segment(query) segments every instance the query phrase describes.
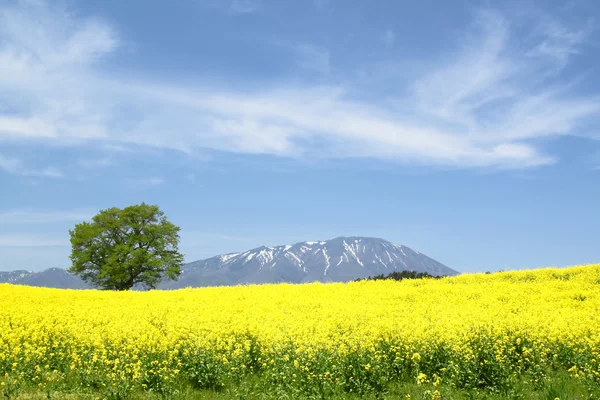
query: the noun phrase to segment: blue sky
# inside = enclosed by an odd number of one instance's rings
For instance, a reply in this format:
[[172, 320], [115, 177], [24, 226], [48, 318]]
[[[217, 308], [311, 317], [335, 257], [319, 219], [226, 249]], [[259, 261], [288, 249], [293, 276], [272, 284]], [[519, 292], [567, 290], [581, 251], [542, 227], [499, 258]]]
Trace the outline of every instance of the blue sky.
[[354, 235], [375, 236], [414, 248], [459, 271], [467, 272], [600, 262], [598, 231], [600, 224], [600, 6], [596, 1], [536, 2], [423, 1], [419, 2], [318, 0], [297, 2], [246, 0], [182, 0], [168, 5], [158, 1], [0, 1], [0, 270], [69, 267], [69, 229], [103, 209], [145, 202], [159, 205], [181, 230], [181, 249], [189, 261], [254, 247]]

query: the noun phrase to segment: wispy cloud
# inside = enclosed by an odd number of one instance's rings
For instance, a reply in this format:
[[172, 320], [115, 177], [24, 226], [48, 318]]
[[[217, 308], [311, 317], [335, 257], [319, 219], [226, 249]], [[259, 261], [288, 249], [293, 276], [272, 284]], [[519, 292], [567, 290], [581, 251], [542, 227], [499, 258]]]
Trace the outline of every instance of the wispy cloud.
[[114, 165], [115, 163], [114, 159], [107, 157], [103, 157], [99, 158], [91, 158], [79, 159], [78, 164], [85, 168], [91, 169], [104, 168], [109, 167]]
[[41, 169], [29, 168], [19, 159], [12, 157], [6, 157], [0, 154], [0, 170], [11, 174], [32, 177], [61, 178], [64, 176], [62, 172], [56, 168], [51, 166], [45, 167]]
[[[243, 93], [229, 87], [198, 87], [155, 81], [122, 81], [105, 71], [100, 75], [93, 66], [98, 58], [110, 56], [119, 46], [118, 36], [112, 26], [97, 20], [79, 20], [49, 6], [0, 7], [0, 34], [4, 39], [0, 49], [0, 96], [23, 99], [21, 112], [16, 115], [0, 115], [0, 139], [77, 144], [93, 143], [128, 148], [147, 146], [193, 152], [205, 149], [252, 154], [265, 154], [301, 158], [339, 158], [366, 157], [409, 163], [466, 167], [500, 167], [519, 168], [547, 164], [557, 161], [552, 154], [545, 154], [539, 139], [550, 136], [575, 134], [577, 129], [600, 111], [600, 98], [592, 96], [576, 95], [568, 85], [558, 85], [546, 71], [562, 71], [572, 57], [581, 52], [585, 33], [554, 21], [545, 28], [535, 27], [525, 49], [515, 44], [511, 21], [493, 10], [482, 10], [467, 33], [468, 41], [460, 43], [439, 62], [432, 63], [414, 83], [394, 82], [409, 88], [401, 94], [375, 102], [363, 100], [352, 83], [311, 86], [293, 86], [274, 83], [267, 88]], [[323, 72], [330, 71], [329, 53], [307, 44], [298, 52], [315, 56], [301, 67]], [[259, 2], [233, 2], [239, 12], [251, 12]], [[124, 108], [128, 111], [126, 119], [122, 118]], [[153, 186], [163, 182], [155, 178]]]
[[0, 156], [0, 169], [10, 173], [17, 173], [18, 170], [22, 167], [21, 162], [20, 160], [12, 158], [8, 158], [1, 155]]
[[139, 177], [137, 178], [129, 178], [125, 180], [126, 184], [130, 187], [139, 189], [155, 187], [159, 186], [165, 183], [165, 179], [161, 177]]
[[393, 46], [396, 40], [396, 36], [394, 30], [390, 29], [387, 29], [382, 35], [381, 39], [385, 45], [389, 47]]
[[28, 210], [12, 210], [0, 212], [0, 222], [4, 224], [43, 224], [61, 222], [80, 222], [86, 220], [90, 220], [95, 213], [89, 210]]
[[594, 30], [595, 26], [589, 21], [575, 28], [569, 28], [553, 17], [548, 15], [542, 15], [531, 35], [531, 39], [536, 43], [527, 54], [532, 57], [545, 57], [555, 64], [555, 70], [559, 71], [566, 66], [569, 60], [572, 56], [580, 54], [582, 45]]
[[166, 181], [162, 178], [154, 177], [152, 178], [150, 178], [145, 181], [146, 182], [151, 185], [160, 185], [164, 183]]
[[313, 0], [313, 2], [316, 8], [320, 10], [324, 9], [325, 8], [330, 5], [331, 0]]
[[260, 8], [262, 4], [262, 0], [234, 0], [231, 4], [230, 10], [235, 13], [241, 14], [254, 13]]
[[0, 100], [18, 99], [19, 113], [0, 115], [0, 138], [26, 138], [42, 140], [87, 140], [106, 137], [106, 117], [97, 106], [104, 101], [91, 93], [99, 83], [98, 79], [91, 71], [91, 65], [101, 57], [113, 51], [117, 46], [116, 36], [112, 28], [99, 20], [76, 20], [64, 9], [56, 9], [42, 1], [20, 1], [18, 7], [0, 7], [0, 35], [3, 39], [0, 46]]

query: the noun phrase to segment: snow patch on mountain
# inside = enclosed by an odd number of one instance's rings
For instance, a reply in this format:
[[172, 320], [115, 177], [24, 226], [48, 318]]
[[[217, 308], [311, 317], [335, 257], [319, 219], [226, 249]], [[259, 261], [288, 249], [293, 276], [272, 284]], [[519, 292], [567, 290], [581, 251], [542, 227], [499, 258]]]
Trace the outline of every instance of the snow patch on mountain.
[[[340, 237], [325, 241], [309, 241], [278, 246], [261, 247], [241, 253], [232, 253], [228, 255], [192, 263], [186, 266], [186, 279], [194, 279], [194, 284], [212, 285], [280, 282], [292, 282], [297, 283], [317, 281], [327, 282], [332, 281], [346, 282], [355, 279], [398, 271], [409, 270], [419, 272], [426, 272], [432, 275], [455, 275], [457, 272], [436, 261], [405, 246], [393, 244], [383, 239], [363, 237]], [[185, 283], [174, 282], [166, 287], [186, 287]]]
[[[395, 245], [383, 239], [363, 237], [341, 237], [330, 240], [303, 242], [290, 245], [272, 246], [265, 246], [239, 253], [224, 254], [186, 264], [183, 268], [178, 280], [162, 282], [158, 288], [169, 289], [192, 287], [289, 282], [293, 283], [318, 282], [344, 282], [376, 275], [408, 270], [419, 272], [426, 272], [432, 275], [456, 275], [457, 272], [430, 258], [405, 246]], [[0, 282], [38, 286], [69, 288], [89, 288], [83, 281], [61, 269], [55, 268], [39, 272], [22, 271], [0, 272]]]

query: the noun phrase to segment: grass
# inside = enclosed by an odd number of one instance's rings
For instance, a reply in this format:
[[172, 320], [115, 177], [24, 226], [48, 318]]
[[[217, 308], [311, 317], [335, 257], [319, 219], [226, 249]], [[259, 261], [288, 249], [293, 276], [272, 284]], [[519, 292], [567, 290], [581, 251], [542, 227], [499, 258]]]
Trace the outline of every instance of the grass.
[[[360, 395], [349, 393], [334, 393], [321, 398], [336, 400], [365, 399], [458, 400], [572, 400], [600, 399], [600, 387], [587, 385], [585, 381], [575, 378], [566, 372], [556, 372], [547, 377], [546, 382], [540, 387], [535, 387], [526, 379], [516, 380], [512, 386], [501, 391], [495, 392], [474, 389], [467, 391], [455, 389], [451, 386], [442, 384], [436, 387], [432, 384], [423, 385], [413, 384], [391, 384], [385, 392], [366, 395]], [[183, 400], [226, 400], [230, 399], [243, 400], [284, 399], [315, 399], [320, 397], [305, 397], [301, 393], [285, 392], [273, 392], [265, 380], [257, 376], [250, 375], [238, 383], [231, 382], [219, 391], [203, 391], [195, 390], [190, 386], [182, 384], [181, 388], [172, 393], [165, 395], [149, 392], [135, 392], [126, 397], [133, 400], [160, 400], [164, 399]], [[62, 388], [60, 381], [43, 389], [28, 385], [22, 386], [17, 393], [10, 396], [5, 395], [5, 399], [40, 400], [58, 399], [67, 400], [75, 399], [79, 400], [104, 398], [96, 393], [82, 390], [77, 392]]]

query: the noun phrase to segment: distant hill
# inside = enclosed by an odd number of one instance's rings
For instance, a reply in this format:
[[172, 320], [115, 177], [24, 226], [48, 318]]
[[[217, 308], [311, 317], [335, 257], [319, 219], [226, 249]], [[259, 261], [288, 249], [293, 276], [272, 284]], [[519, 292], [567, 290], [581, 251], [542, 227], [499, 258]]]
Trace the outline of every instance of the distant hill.
[[361, 278], [399, 271], [425, 272], [433, 276], [458, 274], [458, 272], [424, 255], [405, 246], [396, 245], [382, 239], [362, 237], [341, 237], [327, 241], [307, 242], [271, 247], [264, 246], [241, 253], [232, 253], [190, 263], [185, 266], [178, 281], [163, 282], [161, 288], [177, 288], [188, 287], [289, 282], [293, 283], [316, 282], [345, 282]]
[[[420, 253], [405, 246], [393, 244], [383, 239], [364, 237], [339, 237], [332, 240], [300, 243], [270, 247], [264, 246], [241, 253], [231, 253], [189, 263], [182, 268], [182, 273], [177, 281], [167, 281], [160, 284], [159, 289], [174, 289], [188, 287], [217, 286], [242, 284], [328, 282], [346, 282], [363, 278], [403, 271], [413, 271], [417, 273], [426, 273], [433, 276], [456, 275], [458, 272]], [[89, 288], [81, 279], [59, 268], [53, 268], [40, 272], [23, 271], [0, 272], [0, 282], [45, 287], [80, 289]]]
[[3, 272], [5, 271], [0, 271], [0, 283], [14, 283], [34, 274], [36, 273], [32, 271], [22, 270], [14, 270], [16, 271], [11, 271]]
[[4, 272], [0, 272], [0, 283], [8, 283], [31, 286], [70, 289], [80, 289], [89, 288], [91, 287], [78, 277], [70, 274], [65, 269], [56, 268], [53, 268], [38, 272], [19, 270], [21, 271]]
[[15, 283], [29, 286], [48, 287], [70, 289], [78, 289], [91, 288], [83, 280], [76, 276], [73, 276], [63, 269], [57, 268], [52, 268], [29, 275]]

